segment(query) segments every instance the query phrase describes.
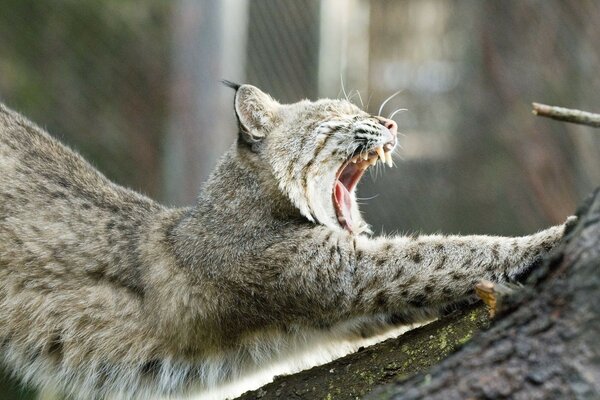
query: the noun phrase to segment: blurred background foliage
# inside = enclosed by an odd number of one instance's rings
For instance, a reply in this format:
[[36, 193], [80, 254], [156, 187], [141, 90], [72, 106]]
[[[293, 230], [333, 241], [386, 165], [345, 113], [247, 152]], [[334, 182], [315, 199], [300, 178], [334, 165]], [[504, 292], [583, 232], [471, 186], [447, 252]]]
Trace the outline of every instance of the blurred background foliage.
[[160, 144], [167, 112], [167, 92], [169, 59], [169, 3], [165, 1], [145, 1], [141, 7], [137, 2], [113, 0], [93, 1], [70, 1], [0, 0], [0, 95], [2, 100], [29, 117], [82, 153], [106, 174], [124, 184], [155, 194], [160, 189]]
[[383, 100], [396, 91], [402, 91], [387, 105], [384, 114], [401, 107], [409, 110], [395, 115], [403, 137], [395, 169], [375, 173], [363, 182], [358, 192], [376, 232], [408, 231], [517, 234], [561, 221], [588, 190], [600, 183], [599, 138], [591, 129], [533, 118], [529, 102], [536, 101], [597, 111], [600, 106], [600, 41], [600, 3], [593, 1], [530, 0], [526, 1], [367, 0], [232, 0], [216, 1], [192, 0], [135, 2], [116, 0], [0, 0], [0, 98], [75, 148], [112, 179], [170, 204], [189, 204], [219, 156], [235, 138], [230, 91], [218, 83], [221, 78], [253, 83], [285, 103], [307, 98], [343, 96], [341, 85], [352, 100], [374, 114]]
[[494, 1], [462, 0], [147, 0], [141, 3], [127, 0], [0, 0], [0, 100], [32, 119], [78, 151], [113, 180], [172, 205], [190, 204], [221, 153], [236, 139], [231, 90], [218, 83], [222, 79], [253, 83], [285, 103], [307, 98], [343, 96], [342, 81], [348, 97], [372, 113], [394, 92], [401, 91], [385, 108], [384, 116], [401, 107], [409, 109], [395, 116], [403, 136], [395, 167], [365, 177], [358, 191], [375, 232], [427, 232], [521, 234], [564, 220], [587, 192], [600, 183], [600, 135], [598, 130], [532, 117], [531, 101], [600, 112], [600, 3], [594, 0], [498, 0]]

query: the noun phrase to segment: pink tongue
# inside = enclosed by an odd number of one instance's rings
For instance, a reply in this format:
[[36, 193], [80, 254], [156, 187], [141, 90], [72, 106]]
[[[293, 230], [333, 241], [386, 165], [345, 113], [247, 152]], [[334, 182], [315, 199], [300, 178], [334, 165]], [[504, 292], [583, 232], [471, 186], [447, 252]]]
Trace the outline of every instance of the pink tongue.
[[344, 185], [338, 180], [335, 185], [335, 195], [336, 199], [341, 211], [344, 221], [340, 221], [341, 224], [345, 223], [349, 229], [349, 230], [353, 231], [353, 223], [350, 209], [351, 207], [351, 201], [350, 194]]

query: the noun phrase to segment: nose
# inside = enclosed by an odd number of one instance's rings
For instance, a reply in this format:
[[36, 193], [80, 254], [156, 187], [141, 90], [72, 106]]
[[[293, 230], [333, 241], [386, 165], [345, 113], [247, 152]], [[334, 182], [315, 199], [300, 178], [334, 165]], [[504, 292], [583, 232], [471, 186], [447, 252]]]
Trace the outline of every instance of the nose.
[[384, 146], [386, 150], [391, 150], [395, 147], [397, 140], [397, 125], [395, 121], [379, 116], [377, 118], [380, 124], [386, 128], [387, 134], [389, 138]]
[[379, 116], [377, 118], [379, 121], [381, 125], [382, 125], [389, 130], [392, 135], [392, 136], [396, 137], [397, 133], [397, 125], [395, 121]]

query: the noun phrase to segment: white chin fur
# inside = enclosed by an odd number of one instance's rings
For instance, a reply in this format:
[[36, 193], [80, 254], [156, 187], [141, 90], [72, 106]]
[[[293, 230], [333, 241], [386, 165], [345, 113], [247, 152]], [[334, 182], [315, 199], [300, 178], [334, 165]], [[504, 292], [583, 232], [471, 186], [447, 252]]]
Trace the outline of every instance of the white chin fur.
[[333, 190], [335, 179], [335, 172], [325, 177], [313, 177], [313, 179], [309, 181], [308, 190], [308, 204], [309, 202], [313, 214], [317, 221], [322, 224], [335, 230], [343, 230], [338, 221], [333, 203]]

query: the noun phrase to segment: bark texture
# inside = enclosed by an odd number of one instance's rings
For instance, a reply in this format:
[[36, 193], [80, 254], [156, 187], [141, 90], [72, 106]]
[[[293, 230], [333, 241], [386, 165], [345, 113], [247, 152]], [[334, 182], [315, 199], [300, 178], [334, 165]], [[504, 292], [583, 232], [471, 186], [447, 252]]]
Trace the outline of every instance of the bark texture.
[[[498, 314], [489, 330], [476, 334], [473, 340], [461, 347], [473, 334], [487, 325], [485, 309], [481, 306], [467, 309], [401, 336], [332, 362], [294, 375], [280, 377], [257, 391], [245, 393], [241, 399], [353, 399], [365, 396], [371, 399], [600, 399], [600, 194], [598, 190], [587, 199], [578, 212], [579, 219], [570, 229], [565, 239], [528, 280], [531, 286], [502, 299]], [[458, 348], [449, 358], [445, 357]]]

